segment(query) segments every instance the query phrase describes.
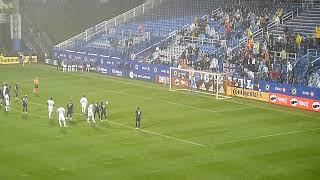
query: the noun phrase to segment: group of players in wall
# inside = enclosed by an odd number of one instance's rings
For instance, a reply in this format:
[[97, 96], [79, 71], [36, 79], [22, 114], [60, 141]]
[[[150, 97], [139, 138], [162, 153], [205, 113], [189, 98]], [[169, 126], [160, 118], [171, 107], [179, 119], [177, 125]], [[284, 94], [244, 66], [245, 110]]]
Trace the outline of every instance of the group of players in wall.
[[[90, 122], [96, 123], [96, 116], [102, 122], [107, 119], [107, 109], [108, 101], [102, 102], [92, 103], [88, 105], [88, 99], [84, 95], [80, 100], [82, 114], [87, 115], [87, 123], [92, 123]], [[74, 106], [72, 101], [67, 103], [67, 114], [64, 107], [60, 106], [56, 111], [58, 114], [58, 121], [60, 127], [68, 127], [66, 120], [71, 120], [74, 112]], [[11, 86], [10, 88], [6, 82], [1, 86], [0, 101], [0, 106], [5, 106], [5, 111], [8, 112], [11, 110], [10, 105], [10, 99], [11, 101], [10, 92]], [[54, 107], [55, 103], [52, 97], [47, 101], [48, 109], [48, 118], [53, 121]], [[140, 124], [142, 117], [142, 113], [139, 106], [135, 112], [136, 125], [136, 129], [140, 129]], [[27, 95], [24, 95], [21, 100], [22, 100], [22, 109], [23, 113], [28, 114], [28, 100]], [[39, 80], [37, 76], [33, 81], [34, 85], [34, 94], [38, 97], [39, 89]], [[15, 85], [15, 100], [19, 100], [18, 95], [19, 97], [19, 87], [17, 83]]]
[[[87, 98], [84, 96], [80, 99], [80, 103], [82, 108], [82, 112], [85, 116], [87, 112], [87, 122], [90, 123], [92, 122], [96, 124], [95, 117], [98, 117], [101, 122], [107, 119], [107, 108], [108, 100], [105, 104], [104, 102], [94, 104], [92, 103], [87, 106], [88, 102]], [[61, 127], [68, 127], [66, 124], [66, 120], [72, 120], [72, 116], [74, 112], [74, 106], [72, 101], [70, 101], [67, 105], [67, 109], [66, 118], [65, 116], [65, 112], [66, 112], [65, 108], [61, 107], [57, 109], [59, 125]], [[48, 112], [50, 121], [51, 120], [53, 119], [54, 109], [54, 102], [53, 98], [51, 98], [47, 101], [48, 107]]]

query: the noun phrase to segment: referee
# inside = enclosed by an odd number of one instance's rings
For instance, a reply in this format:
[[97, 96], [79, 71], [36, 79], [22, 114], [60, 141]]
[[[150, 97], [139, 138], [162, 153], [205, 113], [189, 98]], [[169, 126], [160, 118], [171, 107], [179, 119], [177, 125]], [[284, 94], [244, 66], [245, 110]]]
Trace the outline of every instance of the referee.
[[37, 76], [33, 81], [34, 85], [34, 94], [37, 95], [38, 95], [39, 91], [38, 88], [39, 90], [39, 80]]
[[140, 129], [141, 122], [142, 116], [142, 110], [141, 112], [140, 108], [139, 106], [135, 112], [136, 127], [136, 129]]

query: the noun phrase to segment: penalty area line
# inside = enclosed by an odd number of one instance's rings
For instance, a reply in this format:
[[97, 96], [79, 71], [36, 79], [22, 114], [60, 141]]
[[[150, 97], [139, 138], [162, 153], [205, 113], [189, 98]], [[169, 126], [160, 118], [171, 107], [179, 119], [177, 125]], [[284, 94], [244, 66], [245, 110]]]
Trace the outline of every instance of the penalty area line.
[[293, 134], [301, 133], [305, 132], [316, 131], [320, 130], [320, 128], [315, 128], [311, 129], [304, 129], [300, 130], [292, 131], [281, 133], [272, 134], [260, 136], [248, 138], [235, 140], [228, 141], [217, 143], [213, 145], [209, 145], [212, 147], [217, 147], [219, 145], [229, 144], [241, 142], [246, 141], [261, 139], [266, 138], [279, 136]]
[[[171, 139], [182, 142], [191, 144], [199, 146], [206, 147], [207, 145], [202, 144], [190, 141], [175, 137], [166, 135], [164, 134], [162, 134], [150, 131], [142, 129], [137, 130], [140, 131], [150, 134], [151, 134], [162, 137], [169, 139]], [[129, 129], [134, 129], [135, 131], [135, 128], [133, 127], [118, 123], [110, 121], [105, 121], [119, 126], [125, 127]]]
[[[202, 144], [190, 141], [175, 137], [162, 134], [146, 130], [142, 129], [140, 129], [138, 130], [146, 133], [151, 134], [158, 136], [165, 137], [163, 138], [171, 139], [182, 142], [191, 144], [199, 146], [206, 147], [207, 145]], [[110, 122], [108, 123], [113, 124], [124, 127], [128, 129], [131, 129], [136, 130], [135, 127], [128, 126], [123, 124], [107, 120], [104, 121], [106, 122]], [[41, 106], [45, 106], [42, 104], [32, 102], [30, 103]], [[80, 113], [76, 113], [74, 114], [83, 115]]]

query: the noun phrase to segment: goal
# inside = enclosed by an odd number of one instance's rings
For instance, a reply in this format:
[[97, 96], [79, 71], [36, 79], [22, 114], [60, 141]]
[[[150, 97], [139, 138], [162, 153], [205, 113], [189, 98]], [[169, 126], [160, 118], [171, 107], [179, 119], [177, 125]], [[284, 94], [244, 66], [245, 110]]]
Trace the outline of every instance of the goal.
[[170, 91], [188, 91], [201, 94], [211, 95], [215, 96], [216, 99], [227, 99], [231, 97], [226, 96], [226, 83], [228, 75], [227, 73], [215, 73], [203, 71], [190, 70], [186, 69], [172, 68], [171, 66], [170, 71], [170, 75], [169, 79]]

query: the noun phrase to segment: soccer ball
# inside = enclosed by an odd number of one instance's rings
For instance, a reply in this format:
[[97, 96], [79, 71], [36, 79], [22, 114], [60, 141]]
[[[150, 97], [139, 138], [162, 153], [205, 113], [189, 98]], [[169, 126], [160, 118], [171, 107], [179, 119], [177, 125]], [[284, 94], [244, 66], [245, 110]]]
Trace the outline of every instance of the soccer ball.
[[108, 100], [107, 102], [106, 100], [106, 104], [109, 104]]

